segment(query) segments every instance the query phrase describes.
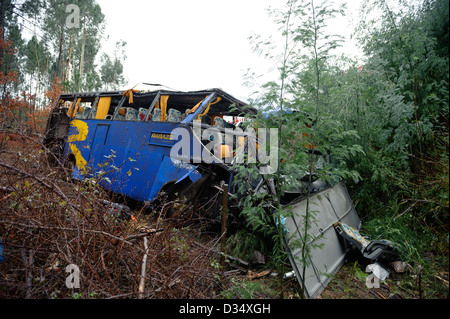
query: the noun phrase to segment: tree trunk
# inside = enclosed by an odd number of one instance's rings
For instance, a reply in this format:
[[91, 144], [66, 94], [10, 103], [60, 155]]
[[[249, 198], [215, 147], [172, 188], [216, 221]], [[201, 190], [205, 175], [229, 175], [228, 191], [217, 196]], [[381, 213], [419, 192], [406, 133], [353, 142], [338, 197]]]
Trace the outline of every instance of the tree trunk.
[[83, 38], [81, 55], [79, 73], [80, 73], [79, 76], [78, 91], [81, 92], [82, 86], [83, 67], [84, 63], [84, 53], [85, 49], [86, 31], [84, 26], [83, 29]]

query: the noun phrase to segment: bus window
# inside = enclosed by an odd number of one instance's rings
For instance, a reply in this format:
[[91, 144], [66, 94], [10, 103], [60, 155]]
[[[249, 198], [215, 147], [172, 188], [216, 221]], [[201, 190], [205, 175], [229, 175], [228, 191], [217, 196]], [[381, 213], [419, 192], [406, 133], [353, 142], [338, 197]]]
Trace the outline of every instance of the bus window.
[[89, 115], [91, 112], [91, 103], [89, 102], [80, 103], [77, 112], [75, 116], [76, 119], [87, 119]]

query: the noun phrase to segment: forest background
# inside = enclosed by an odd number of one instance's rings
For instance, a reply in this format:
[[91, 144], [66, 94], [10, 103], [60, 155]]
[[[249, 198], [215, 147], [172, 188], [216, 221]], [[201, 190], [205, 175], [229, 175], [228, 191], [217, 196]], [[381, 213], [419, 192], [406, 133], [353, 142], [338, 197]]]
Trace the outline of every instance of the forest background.
[[[250, 71], [246, 79], [255, 86], [255, 98], [249, 100], [253, 104], [274, 105], [274, 110], [284, 103], [286, 108], [299, 109], [314, 104], [314, 109], [340, 132], [351, 132], [343, 136], [339, 134], [340, 162], [357, 174], [343, 175], [363, 223], [363, 230], [373, 238], [387, 238], [400, 244], [404, 260], [425, 267], [427, 276], [432, 277], [443, 265], [448, 267], [449, 167], [448, 115], [449, 111], [449, 5], [447, 0], [397, 1], [376, 0], [362, 2], [360, 20], [354, 34], [366, 57], [363, 64], [343, 55], [335, 57], [332, 50], [339, 45], [339, 37], [320, 33], [322, 46], [312, 46], [306, 33], [308, 18], [298, 25], [286, 24], [282, 16], [274, 16], [281, 30], [285, 25], [299, 45], [293, 45], [290, 53], [292, 64], [280, 64], [280, 79], [258, 84], [257, 76]], [[60, 92], [94, 91], [125, 88], [123, 65], [126, 55], [126, 41], [117, 41], [114, 52], [98, 56], [105, 18], [99, 5], [92, 0], [66, 1], [67, 5], [75, 3], [83, 13], [80, 28], [69, 28], [66, 23], [67, 15], [66, 6], [55, 0], [26, 1], [2, 0], [0, 15], [0, 129], [4, 131], [20, 131], [36, 137], [42, 134], [52, 104]], [[253, 36], [254, 51], [279, 62], [283, 59], [261, 38]], [[326, 14], [344, 14], [345, 8], [334, 9], [324, 4], [316, 11], [317, 24], [325, 23], [318, 18]], [[25, 39], [22, 35], [26, 26], [18, 21], [25, 20], [41, 29], [40, 35]], [[377, 8], [382, 14], [376, 19], [372, 19], [370, 13]], [[307, 6], [310, 2], [289, 1], [286, 8], [291, 4]], [[322, 49], [319, 53], [307, 49]], [[352, 148], [358, 144], [357, 152]]]

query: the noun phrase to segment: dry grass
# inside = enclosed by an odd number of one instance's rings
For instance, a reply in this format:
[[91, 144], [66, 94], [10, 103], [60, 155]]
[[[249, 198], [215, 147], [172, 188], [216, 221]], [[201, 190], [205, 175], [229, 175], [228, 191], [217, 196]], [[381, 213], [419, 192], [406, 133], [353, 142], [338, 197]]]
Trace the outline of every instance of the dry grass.
[[[47, 161], [47, 156], [38, 138], [31, 138], [18, 132], [8, 133], [3, 132], [0, 137], [0, 237], [3, 242], [4, 262], [0, 264], [0, 297], [5, 298], [205, 298], [219, 297], [222, 286], [217, 267], [211, 267], [213, 257], [211, 248], [217, 244], [217, 240], [203, 237], [203, 245], [196, 245], [201, 230], [192, 223], [181, 225], [179, 218], [161, 219], [158, 210], [146, 215], [141, 210], [133, 212], [136, 220], [120, 220], [106, 213], [107, 207], [100, 201], [111, 197], [92, 180], [85, 182], [71, 181], [63, 169], [52, 167]], [[70, 264], [76, 264], [80, 270], [80, 289], [66, 287], [66, 279], [69, 274], [65, 268]], [[144, 256], [147, 256], [144, 270], [143, 267]], [[185, 231], [183, 227], [189, 227], [189, 232]], [[143, 243], [146, 237], [146, 249]]]

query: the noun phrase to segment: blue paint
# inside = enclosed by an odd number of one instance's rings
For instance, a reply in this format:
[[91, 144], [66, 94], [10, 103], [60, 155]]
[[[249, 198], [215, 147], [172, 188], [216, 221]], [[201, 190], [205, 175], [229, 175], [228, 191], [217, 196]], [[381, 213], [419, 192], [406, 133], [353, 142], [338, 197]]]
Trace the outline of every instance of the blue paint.
[[3, 263], [4, 261], [3, 247], [3, 243], [1, 239], [0, 240], [0, 263]]
[[165, 156], [162, 162], [155, 179], [150, 197], [155, 198], [160, 190], [163, 186], [169, 183], [176, 183], [184, 179], [194, 171], [197, 166], [177, 160], [172, 159], [168, 156]]
[[195, 169], [199, 166], [195, 166], [191, 169], [183, 176], [176, 182], [176, 184], [184, 180], [188, 177], [193, 183], [200, 179], [202, 175]]
[[151, 201], [156, 198], [162, 187], [171, 183], [176, 183], [188, 178], [193, 182], [197, 181], [202, 175], [196, 170], [197, 166], [178, 160], [170, 158], [171, 147], [177, 142], [171, 132], [178, 127], [188, 128], [191, 143], [199, 143], [192, 137], [192, 132], [187, 124], [213, 99], [212, 95], [202, 101], [201, 106], [192, 114], [188, 115], [186, 119], [180, 123], [162, 122], [119, 121], [86, 119], [80, 120], [87, 124], [88, 132], [86, 138], [81, 141], [73, 141], [70, 137], [79, 133], [78, 127], [70, 126], [68, 134], [70, 142], [66, 143], [64, 154], [66, 159], [72, 152], [69, 144], [76, 147], [80, 152], [82, 157], [87, 162], [84, 172], [76, 167], [73, 173], [73, 177], [80, 180], [86, 177], [94, 176], [99, 177], [100, 185], [105, 188], [114, 192], [119, 193], [140, 201]]

